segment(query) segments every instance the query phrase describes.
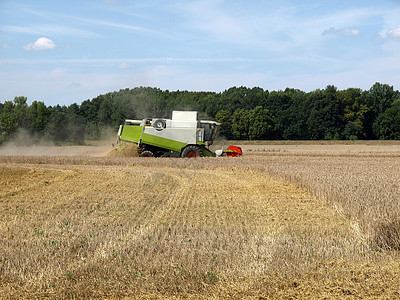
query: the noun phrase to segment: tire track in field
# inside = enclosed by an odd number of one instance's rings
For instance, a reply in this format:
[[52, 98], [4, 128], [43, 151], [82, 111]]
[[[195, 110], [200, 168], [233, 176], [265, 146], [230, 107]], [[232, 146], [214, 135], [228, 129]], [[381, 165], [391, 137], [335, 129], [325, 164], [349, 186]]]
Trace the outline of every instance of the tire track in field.
[[153, 217], [153, 223], [161, 223], [170, 227], [175, 226], [177, 223], [181, 226], [186, 226], [187, 224], [185, 216], [192, 205], [191, 204], [192, 199], [190, 190], [195, 179], [193, 177], [193, 171], [185, 170], [158, 168], [156, 172], [166, 177], [169, 177], [176, 182], [176, 186], [169, 194], [164, 205], [157, 210]]

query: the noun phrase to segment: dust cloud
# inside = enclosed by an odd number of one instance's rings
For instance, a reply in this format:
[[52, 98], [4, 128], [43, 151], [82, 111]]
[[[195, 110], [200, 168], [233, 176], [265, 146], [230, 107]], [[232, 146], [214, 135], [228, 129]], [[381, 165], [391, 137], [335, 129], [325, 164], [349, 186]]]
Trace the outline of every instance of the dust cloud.
[[113, 138], [110, 131], [105, 139], [100, 141], [89, 141], [84, 145], [57, 145], [52, 141], [43, 139], [36, 135], [32, 135], [24, 129], [19, 129], [8, 142], [0, 146], [0, 156], [81, 156], [100, 157], [111, 151], [116, 140], [116, 133]]

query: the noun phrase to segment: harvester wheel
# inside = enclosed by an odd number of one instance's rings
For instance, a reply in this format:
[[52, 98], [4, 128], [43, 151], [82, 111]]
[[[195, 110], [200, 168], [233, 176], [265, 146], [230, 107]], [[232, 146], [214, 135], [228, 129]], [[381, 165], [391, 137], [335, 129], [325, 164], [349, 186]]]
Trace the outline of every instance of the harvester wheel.
[[143, 151], [140, 155], [140, 157], [153, 157], [155, 156], [153, 152], [149, 150], [147, 150]]
[[181, 157], [191, 158], [204, 157], [202, 149], [200, 147], [192, 145], [188, 145], [182, 152]]
[[166, 124], [165, 120], [161, 119], [158, 119], [153, 122], [153, 126], [157, 131], [164, 130], [162, 129], [166, 128]]

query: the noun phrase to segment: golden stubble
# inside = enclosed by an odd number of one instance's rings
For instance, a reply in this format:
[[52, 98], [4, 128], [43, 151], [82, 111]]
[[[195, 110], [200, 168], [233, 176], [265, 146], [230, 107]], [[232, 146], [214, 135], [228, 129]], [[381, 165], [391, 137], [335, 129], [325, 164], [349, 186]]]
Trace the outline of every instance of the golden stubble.
[[96, 298], [147, 297], [151, 298], [178, 297], [215, 297], [318, 298], [394, 296], [399, 289], [399, 268], [397, 251], [381, 248], [373, 236], [378, 224], [396, 215], [396, 202], [387, 200], [397, 195], [398, 189], [390, 167], [400, 164], [396, 158], [369, 159], [365, 158], [278, 156], [274, 157], [244, 156], [238, 159], [134, 159], [106, 158], [16, 158], [0, 165], [0, 260], [1, 290], [10, 297]]

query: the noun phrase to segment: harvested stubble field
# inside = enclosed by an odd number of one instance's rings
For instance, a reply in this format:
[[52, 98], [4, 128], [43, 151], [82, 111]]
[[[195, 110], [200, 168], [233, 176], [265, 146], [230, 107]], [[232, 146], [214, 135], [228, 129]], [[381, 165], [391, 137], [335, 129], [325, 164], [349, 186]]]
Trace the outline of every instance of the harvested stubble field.
[[400, 144], [394, 143], [387, 148], [381, 145], [365, 145], [362, 151], [348, 151], [347, 145], [316, 145], [311, 151], [308, 147], [284, 151], [255, 151], [261, 147], [277, 149], [286, 145], [243, 145], [248, 151], [241, 158], [212, 158], [190, 159], [102, 157], [83, 156], [76, 150], [74, 156], [0, 156], [0, 295], [4, 298], [214, 298], [328, 298], [380, 298], [387, 299], [400, 298], [400, 186]]

